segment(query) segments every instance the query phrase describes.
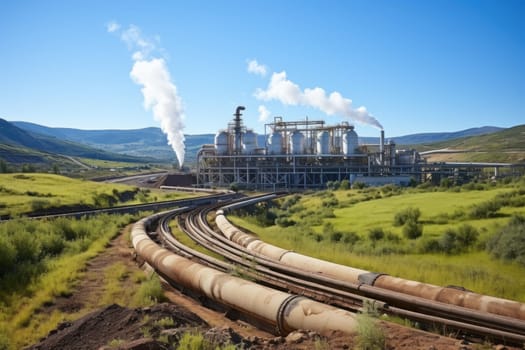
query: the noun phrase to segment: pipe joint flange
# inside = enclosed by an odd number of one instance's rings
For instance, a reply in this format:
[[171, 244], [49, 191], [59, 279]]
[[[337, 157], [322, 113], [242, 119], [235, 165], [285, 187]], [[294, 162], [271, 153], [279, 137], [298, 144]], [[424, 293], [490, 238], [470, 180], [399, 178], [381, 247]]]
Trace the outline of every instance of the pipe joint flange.
[[362, 284], [373, 286], [376, 281], [380, 276], [386, 275], [388, 275], [384, 273], [380, 273], [368, 272], [369, 273], [364, 273], [359, 275], [358, 277], [358, 281]]
[[287, 306], [293, 302], [295, 300], [302, 297], [298, 295], [290, 295], [282, 302], [277, 311], [276, 327], [277, 329], [278, 334], [283, 336], [286, 335], [286, 331], [284, 328], [284, 319], [285, 313]]

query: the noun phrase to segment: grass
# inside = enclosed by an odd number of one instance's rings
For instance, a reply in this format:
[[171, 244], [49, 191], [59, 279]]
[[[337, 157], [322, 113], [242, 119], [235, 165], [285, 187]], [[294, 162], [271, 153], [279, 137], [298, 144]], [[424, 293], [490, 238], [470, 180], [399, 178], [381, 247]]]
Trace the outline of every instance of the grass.
[[127, 200], [125, 204], [134, 204], [159, 200], [176, 199], [193, 196], [195, 194], [170, 192], [170, 193], [158, 190], [150, 190], [140, 191], [136, 187], [120, 184], [110, 184], [74, 179], [58, 175], [37, 173], [25, 174], [0, 174], [0, 215], [6, 215], [17, 216], [38, 209], [44, 209], [49, 207], [86, 206], [92, 207], [101, 206], [107, 206], [107, 197], [112, 196], [118, 202], [118, 195], [127, 192], [135, 192], [134, 198]]
[[[58, 220], [62, 224], [69, 222], [79, 229], [84, 225], [90, 227], [91, 231], [86, 231], [86, 236], [66, 243], [66, 247], [59, 256], [45, 258], [40, 262], [45, 268], [43, 273], [34, 274], [28, 284], [19, 283], [14, 290], [2, 290], [0, 302], [0, 330], [7, 330], [7, 334], [11, 348], [16, 349], [33, 343], [53, 329], [61, 322], [79, 315], [66, 314], [56, 309], [50, 315], [42, 311], [43, 307], [52, 305], [56, 297], [66, 297], [70, 295], [80, 279], [84, 274], [84, 267], [89, 260], [97, 255], [105, 249], [109, 241], [119, 232], [119, 228], [130, 222], [133, 218], [129, 215], [121, 216], [109, 216], [105, 215], [95, 218], [77, 221], [64, 219]], [[39, 230], [35, 231], [32, 235], [41, 236], [48, 225], [52, 225], [54, 221], [47, 223], [28, 220], [19, 223], [6, 223], [2, 224], [20, 225], [24, 222], [35, 225]], [[116, 265], [106, 272], [109, 275], [122, 278], [126, 275], [121, 266]], [[2, 279], [6, 278], [10, 275], [3, 275]], [[5, 279], [0, 282], [6, 283]]]
[[[484, 249], [485, 242], [509, 221], [511, 215], [518, 214], [525, 215], [525, 206], [505, 206], [498, 210], [494, 217], [479, 219], [472, 218], [467, 214], [473, 206], [492, 200], [499, 194], [520, 190], [523, 198], [525, 185], [523, 181], [494, 187], [484, 185], [483, 190], [466, 190], [462, 188], [447, 190], [432, 188], [427, 190], [417, 189], [386, 191], [383, 187], [358, 190], [316, 192], [303, 195], [298, 203], [284, 211], [277, 209], [278, 213], [294, 220], [296, 224], [285, 228], [275, 225], [262, 227], [250, 216], [228, 216], [233, 223], [255, 233], [266, 242], [307, 255], [353, 267], [437, 285], [459, 285], [476, 292], [525, 302], [525, 267], [511, 262], [502, 262], [491, 257]], [[473, 227], [480, 233], [473, 246], [458, 253], [451, 254], [439, 253], [421, 254], [423, 244], [430, 239], [439, 240], [447, 230], [457, 230], [464, 223]], [[402, 237], [403, 226], [394, 226], [394, 219], [397, 213], [409, 207], [419, 209], [421, 213], [419, 220], [423, 227], [423, 237], [411, 240]], [[368, 233], [375, 229], [381, 229], [386, 237], [372, 243]], [[329, 216], [322, 214], [329, 202], [337, 203], [333, 208], [333, 215]], [[344, 243], [345, 235], [354, 234], [360, 239], [355, 243]], [[340, 237], [327, 235], [325, 227], [327, 223], [331, 225], [333, 231], [341, 233]], [[334, 242], [331, 237], [342, 238]]]

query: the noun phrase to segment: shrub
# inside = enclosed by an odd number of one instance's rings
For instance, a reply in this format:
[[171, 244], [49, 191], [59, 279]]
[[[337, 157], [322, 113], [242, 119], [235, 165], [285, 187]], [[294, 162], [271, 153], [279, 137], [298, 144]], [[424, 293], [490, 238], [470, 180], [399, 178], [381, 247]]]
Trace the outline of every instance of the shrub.
[[0, 277], [12, 271], [15, 265], [16, 255], [17, 254], [16, 249], [10, 241], [6, 237], [0, 236]]
[[145, 306], [149, 306], [166, 300], [161, 284], [159, 277], [153, 273], [149, 278], [142, 282], [136, 295], [136, 300], [138, 305]]
[[356, 341], [357, 339], [356, 349], [367, 350], [382, 350], [386, 348], [386, 337], [384, 332], [373, 317], [367, 314], [362, 314], [357, 316], [357, 334]]
[[349, 180], [345, 179], [341, 181], [339, 188], [339, 190], [348, 190], [350, 188], [350, 184]]
[[472, 226], [468, 224], [463, 224], [458, 228], [458, 232], [456, 238], [458, 242], [458, 244], [462, 250], [466, 249], [474, 245], [474, 244], [477, 240], [479, 235], [478, 231]]
[[455, 231], [450, 229], [449, 228], [442, 236], [439, 242], [439, 244], [441, 251], [450, 254], [457, 252], [457, 248], [456, 239], [457, 235]]
[[340, 186], [340, 182], [338, 181], [328, 181], [326, 184], [328, 190], [337, 190]]
[[293, 196], [289, 196], [282, 202], [281, 207], [282, 210], [287, 210], [291, 207], [298, 203], [301, 197], [299, 194], [294, 194]]
[[275, 220], [275, 222], [276, 224], [281, 227], [287, 227], [295, 225], [296, 223], [294, 220], [287, 217], [280, 217]]
[[328, 199], [322, 201], [322, 206], [325, 207], [332, 208], [330, 207], [335, 207], [339, 205], [339, 201], [334, 197], [332, 197]]
[[473, 206], [469, 212], [469, 216], [474, 219], [480, 219], [494, 217], [501, 207], [500, 201], [495, 200], [490, 201], [486, 202]]
[[45, 210], [45, 209], [50, 207], [50, 205], [51, 205], [49, 200], [41, 199], [35, 199], [31, 201], [31, 209], [33, 212], [37, 212]]
[[525, 217], [521, 216], [514, 216], [506, 226], [504, 227], [487, 242], [487, 250], [496, 258], [509, 261], [514, 261], [524, 266], [525, 266]]
[[355, 181], [352, 185], [352, 189], [363, 189], [367, 187], [367, 185], [365, 183], [357, 181]]
[[416, 239], [422, 236], [423, 231], [423, 227], [422, 224], [417, 223], [417, 221], [411, 219], [407, 221], [406, 221], [405, 225], [403, 228], [403, 234], [406, 238], [411, 239]]
[[348, 232], [343, 234], [343, 242], [347, 244], [353, 245], [360, 240], [360, 237], [354, 232]]
[[379, 240], [383, 239], [385, 235], [383, 229], [381, 228], [374, 228], [370, 230], [368, 234], [369, 239], [374, 242]]
[[407, 221], [412, 221], [416, 223], [417, 223], [421, 214], [420, 210], [417, 208], [410, 207], [405, 209], [404, 209], [396, 214], [394, 218], [394, 226], [400, 226], [404, 225]]

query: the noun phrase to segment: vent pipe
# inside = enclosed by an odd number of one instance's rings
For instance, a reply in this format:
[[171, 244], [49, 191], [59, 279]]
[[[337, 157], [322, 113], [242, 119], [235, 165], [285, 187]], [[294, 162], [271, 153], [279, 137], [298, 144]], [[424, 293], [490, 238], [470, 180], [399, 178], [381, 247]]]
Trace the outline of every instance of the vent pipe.
[[238, 106], [234, 115], [234, 134], [235, 136], [234, 153], [239, 153], [241, 152], [242, 142], [242, 121], [241, 117], [242, 115], [241, 111], [246, 109], [245, 108], [244, 106]]

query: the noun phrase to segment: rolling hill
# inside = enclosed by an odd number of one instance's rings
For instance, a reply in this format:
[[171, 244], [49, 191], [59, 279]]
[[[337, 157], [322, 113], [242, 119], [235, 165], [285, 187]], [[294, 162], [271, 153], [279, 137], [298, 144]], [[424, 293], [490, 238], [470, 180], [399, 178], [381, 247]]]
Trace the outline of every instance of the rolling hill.
[[[173, 151], [166, 141], [166, 137], [159, 128], [149, 128], [129, 130], [83, 130], [68, 128], [53, 128], [26, 122], [13, 121], [12, 124], [24, 130], [46, 136], [78, 143], [112, 152], [141, 157], [153, 157], [160, 161], [169, 162], [175, 162], [176, 157]], [[492, 133], [503, 129], [495, 127], [479, 127], [456, 132], [416, 134], [389, 138], [393, 140], [399, 145], [407, 145], [426, 143], [447, 140], [468, 136]], [[186, 163], [190, 164], [195, 162], [197, 153], [203, 144], [212, 144], [214, 140], [214, 134], [201, 134], [199, 135], [185, 135], [186, 155]], [[361, 143], [379, 143], [379, 137], [363, 137], [359, 139]], [[264, 144], [264, 135], [259, 135], [259, 145]]]
[[140, 163], [150, 162], [154, 160], [153, 158], [141, 158], [128, 155], [109, 152], [66, 140], [59, 139], [54, 137], [24, 130], [3, 119], [0, 119], [0, 142], [1, 148], [0, 157], [6, 161], [12, 163], [46, 163], [49, 157], [61, 157], [66, 156], [87, 158], [119, 162]]
[[413, 147], [424, 154], [428, 161], [433, 162], [461, 161], [470, 162], [494, 162], [525, 163], [525, 125], [521, 125], [484, 135], [465, 137], [457, 139], [433, 143], [413, 145]]

